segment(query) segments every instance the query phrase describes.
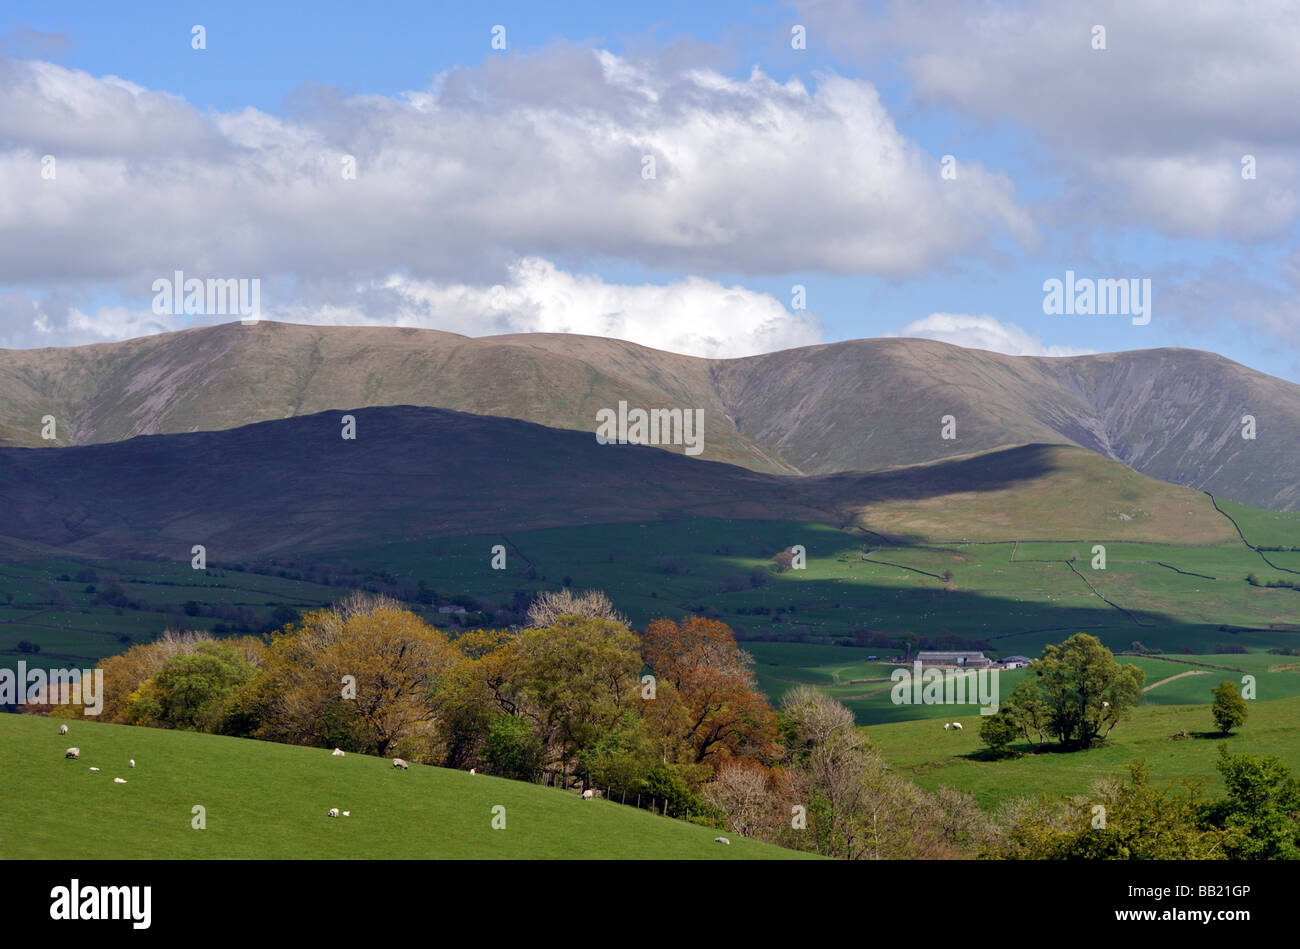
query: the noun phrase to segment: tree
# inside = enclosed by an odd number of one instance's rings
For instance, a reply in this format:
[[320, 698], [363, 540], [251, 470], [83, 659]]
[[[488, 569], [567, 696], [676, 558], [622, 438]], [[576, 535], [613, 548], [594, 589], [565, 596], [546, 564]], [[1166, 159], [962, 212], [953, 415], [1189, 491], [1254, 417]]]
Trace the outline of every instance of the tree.
[[1248, 714], [1248, 706], [1241, 697], [1236, 683], [1230, 680], [1224, 680], [1212, 692], [1214, 699], [1212, 715], [1221, 733], [1226, 736], [1233, 728], [1243, 726]]
[[526, 625], [530, 628], [542, 628], [554, 625], [561, 616], [569, 615], [607, 620], [627, 627], [627, 619], [615, 609], [606, 594], [598, 590], [589, 590], [576, 595], [567, 585], [563, 589], [556, 591], [544, 591], [538, 594], [528, 608]]
[[672, 690], [658, 694], [654, 702], [679, 700], [685, 706], [683, 741], [691, 748], [694, 763], [711, 762], [733, 755], [764, 757], [775, 754], [775, 716], [758, 688], [752, 671], [753, 657], [738, 647], [731, 629], [722, 622], [695, 615], [678, 623], [666, 618], [651, 622], [644, 633], [644, 660], [659, 680], [672, 686]]
[[990, 716], [985, 716], [980, 729], [980, 739], [985, 744], [995, 753], [1001, 755], [1006, 753], [1009, 745], [1017, 735], [1018, 729], [1016, 724], [1011, 715], [1004, 710]]
[[1034, 745], [1041, 745], [1044, 741], [1048, 722], [1049, 708], [1034, 680], [1026, 678], [1019, 682], [1003, 705], [998, 715], [1004, 715], [1024, 736], [1027, 741]]
[[439, 678], [430, 699], [437, 714], [445, 767], [464, 769], [485, 761], [481, 756], [496, 716], [516, 717], [519, 707], [517, 635], [505, 630], [470, 630], [458, 637], [452, 645], [456, 654], [451, 665]]
[[790, 751], [790, 762], [803, 779], [812, 831], [820, 853], [854, 858], [859, 855], [861, 847], [861, 818], [864, 811], [869, 772], [880, 770], [881, 765], [868, 749], [865, 734], [857, 729], [853, 713], [841, 703], [821, 691], [808, 686], [797, 686], [785, 695], [781, 704], [782, 730]]
[[178, 654], [167, 660], [154, 676], [133, 692], [127, 703], [126, 718], [127, 724], [144, 725], [154, 724], [168, 728], [215, 733], [222, 731], [234, 697], [239, 687], [256, 676], [259, 670], [234, 646], [223, 642], [199, 642], [192, 652]]
[[437, 713], [428, 696], [455, 659], [445, 635], [390, 598], [355, 595], [331, 609], [307, 612], [297, 627], [291, 626], [272, 637], [265, 661], [266, 672], [250, 702], [261, 721], [258, 737], [299, 744], [332, 745], [381, 756], [400, 751], [401, 756], [423, 761], [436, 757]]
[[1204, 817], [1208, 825], [1223, 830], [1226, 856], [1230, 859], [1300, 860], [1300, 783], [1277, 756], [1230, 755], [1225, 743], [1219, 746], [1220, 760], [1216, 768], [1223, 777], [1227, 790], [1227, 797], [1205, 808]]
[[915, 633], [909, 631], [905, 631], [899, 635], [899, 643], [905, 650], [903, 660], [906, 661], [910, 658], [919, 645], [919, 640]]
[[763, 839], [774, 831], [781, 818], [771, 787], [771, 772], [760, 763], [750, 760], [734, 760], [719, 769], [714, 781], [704, 786], [701, 793], [705, 800], [720, 811], [729, 830], [742, 836]]
[[1036, 691], [1046, 705], [1046, 730], [1068, 749], [1087, 749], [1098, 739], [1107, 737], [1113, 728], [1140, 701], [1145, 672], [1134, 665], [1121, 665], [1096, 637], [1079, 632], [1060, 645], [1048, 645], [1032, 668], [1036, 675], [1021, 682], [1030, 684], [1025, 693]]
[[579, 751], [615, 727], [625, 710], [640, 701], [638, 688], [641, 663], [638, 638], [620, 623], [599, 617], [582, 617], [566, 613], [550, 627], [525, 630], [517, 643], [518, 657], [517, 677], [520, 713], [529, 718], [546, 751], [549, 763], [557, 763], [566, 776]]
[[541, 772], [542, 748], [527, 721], [519, 717], [501, 714], [494, 717], [488, 729], [483, 752], [483, 757], [492, 773], [504, 777], [519, 780], [534, 781]]
[[646, 721], [631, 708], [627, 708], [612, 728], [581, 749], [579, 753], [579, 767], [584, 777], [584, 783], [604, 788], [631, 789], [636, 790], [658, 761], [654, 740]]

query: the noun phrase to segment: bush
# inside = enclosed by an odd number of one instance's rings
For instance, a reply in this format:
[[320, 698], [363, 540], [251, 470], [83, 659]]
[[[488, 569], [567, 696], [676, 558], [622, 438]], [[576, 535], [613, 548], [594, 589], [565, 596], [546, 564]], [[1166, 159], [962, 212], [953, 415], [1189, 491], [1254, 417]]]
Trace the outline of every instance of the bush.
[[520, 780], [536, 780], [541, 772], [542, 746], [526, 720], [518, 716], [498, 715], [491, 722], [485, 742], [483, 756], [491, 772], [498, 776]]
[[668, 803], [668, 816], [684, 817], [688, 812], [694, 815], [701, 814], [710, 809], [691, 791], [683, 779], [668, 765], [661, 763], [651, 768], [641, 782], [639, 791], [642, 795]]
[[1009, 745], [1016, 737], [1019, 730], [1013, 720], [1005, 712], [999, 712], [993, 715], [985, 717], [980, 729], [980, 739], [993, 752], [1000, 755], [1006, 754]]
[[206, 641], [197, 644], [192, 653], [181, 653], [167, 660], [155, 675], [134, 692], [128, 700], [127, 724], [156, 725], [175, 729], [219, 733], [223, 730], [229, 707], [239, 687], [257, 675], [257, 668], [237, 649], [226, 643]]

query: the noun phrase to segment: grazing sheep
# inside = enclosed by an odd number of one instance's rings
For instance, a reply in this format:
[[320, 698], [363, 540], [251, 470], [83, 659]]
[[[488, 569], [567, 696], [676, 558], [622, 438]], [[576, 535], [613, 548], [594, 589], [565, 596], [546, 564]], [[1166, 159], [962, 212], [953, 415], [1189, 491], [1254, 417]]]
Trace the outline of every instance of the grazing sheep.
[[587, 800], [595, 798], [595, 793], [594, 789], [588, 789], [582, 792], [583, 799]]
[[99, 772], [100, 768], [93, 766], [92, 766], [88, 769], [92, 772]]
[[80, 752], [79, 747], [70, 747], [65, 752], [65, 758], [76, 759], [74, 758], [79, 758]]
[[114, 777], [114, 783], [123, 784], [127, 783], [126, 779], [123, 779], [119, 777]]
[[395, 758], [393, 761], [393, 767], [405, 770], [409, 769], [408, 763], [400, 758]]
[[956, 730], [963, 730], [963, 725], [959, 722], [952, 722], [952, 728]]
[[62, 735], [66, 735], [68, 732], [68, 726], [65, 724], [60, 725], [59, 734]]
[[350, 817], [350, 811], [343, 811], [342, 814], [343, 817]]
[[1102, 706], [1104, 708], [1109, 708], [1111, 704], [1107, 701], [1103, 701]]
[[724, 837], [716, 837], [713, 842], [729, 845], [730, 843], [729, 839]]
[[476, 770], [475, 768], [471, 768], [470, 770], [469, 768], [469, 774], [474, 775], [472, 774], [476, 774]]
[[328, 812], [327, 816], [333, 818], [337, 818], [340, 812], [338, 808], [331, 808]]
[[952, 727], [950, 723], [945, 723], [943, 727], [944, 727], [945, 730], [949, 730]]
[[135, 763], [134, 759], [130, 759], [129, 761], [129, 765], [130, 769], [135, 767]]
[[345, 752], [339, 748], [335, 748], [332, 753], [332, 756], [341, 757], [345, 756]]

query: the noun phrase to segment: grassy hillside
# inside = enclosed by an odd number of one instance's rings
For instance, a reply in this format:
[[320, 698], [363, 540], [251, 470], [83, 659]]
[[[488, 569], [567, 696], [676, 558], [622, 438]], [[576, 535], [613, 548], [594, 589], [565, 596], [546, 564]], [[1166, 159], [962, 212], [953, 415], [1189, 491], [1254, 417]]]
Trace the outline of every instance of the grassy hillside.
[[[979, 715], [953, 715], [951, 720], [963, 722], [962, 731], [945, 731], [939, 721], [927, 720], [876, 725], [868, 729], [869, 737], [891, 765], [926, 789], [949, 786], [970, 792], [987, 809], [1008, 798], [1041, 793], [1053, 795], [1086, 794], [1094, 781], [1108, 774], [1119, 774], [1130, 760], [1141, 758], [1149, 763], [1153, 780], [1162, 784], [1181, 777], [1206, 781], [1210, 793], [1223, 793], [1223, 782], [1215, 769], [1220, 738], [1214, 733], [1209, 704], [1170, 706], [1144, 703], [1100, 746], [1081, 752], [1030, 754], [1017, 758], [990, 760], [984, 756], [978, 734], [980, 722]], [[1250, 703], [1248, 723], [1226, 741], [1232, 754], [1276, 755], [1296, 773], [1300, 773], [1300, 695], [1288, 698]], [[1189, 739], [1171, 740], [1183, 729], [1189, 733]], [[1014, 747], [1027, 750], [1023, 743]]]
[[[322, 411], [405, 404], [432, 406], [592, 432], [597, 410], [618, 406], [702, 408], [706, 432], [703, 457], [766, 472], [821, 474], [921, 463], [1028, 442], [1079, 445], [1164, 480], [1277, 510], [1300, 507], [1300, 483], [1292, 461], [1300, 434], [1300, 387], [1253, 371], [1210, 353], [1165, 349], [1062, 358], [1014, 357], [915, 338], [857, 340], [728, 360], [696, 359], [616, 340], [561, 334], [533, 334], [478, 338], [407, 328], [301, 326], [265, 322], [208, 327], [110, 344], [42, 350], [0, 351], [0, 444], [36, 446], [100, 443], [145, 434], [216, 430]], [[1252, 442], [1238, 437], [1242, 414], [1256, 414], [1261, 435]], [[49, 413], [59, 421], [58, 441], [39, 440], [39, 419]], [[940, 438], [940, 418], [957, 418], [957, 439]]]
[[[68, 736], [58, 735], [59, 719], [0, 714], [0, 739], [5, 765], [0, 771], [0, 858], [273, 858], [560, 859], [583, 858], [670, 859], [782, 859], [808, 856], [731, 836], [730, 846], [712, 842], [718, 831], [603, 800], [584, 801], [575, 793], [485, 776], [419, 766], [396, 772], [389, 761], [357, 755], [335, 758], [328, 751], [191, 733], [73, 721]], [[194, 805], [206, 808], [206, 830], [192, 829]], [[506, 829], [491, 829], [494, 806], [505, 806]], [[80, 760], [65, 760], [63, 750], [72, 744], [81, 748]], [[349, 818], [325, 816], [332, 806], [352, 812]]]
[[278, 554], [295, 555], [438, 537], [567, 526], [706, 518], [807, 520], [835, 526], [850, 524], [903, 543], [1052, 539], [1194, 543], [1239, 542], [1234, 527], [1201, 493], [1159, 482], [1078, 447], [1026, 445], [904, 469], [811, 478], [772, 475], [635, 445], [600, 445], [594, 435], [445, 410], [405, 406], [355, 410], [356, 439], [342, 439], [341, 414], [330, 412], [225, 431], [142, 437], [124, 442], [47, 451], [0, 448], [0, 504], [10, 515], [0, 527], [0, 546], [28, 546], [82, 556], [138, 556], [188, 562], [193, 544], [205, 544], [210, 559], [226, 562]]

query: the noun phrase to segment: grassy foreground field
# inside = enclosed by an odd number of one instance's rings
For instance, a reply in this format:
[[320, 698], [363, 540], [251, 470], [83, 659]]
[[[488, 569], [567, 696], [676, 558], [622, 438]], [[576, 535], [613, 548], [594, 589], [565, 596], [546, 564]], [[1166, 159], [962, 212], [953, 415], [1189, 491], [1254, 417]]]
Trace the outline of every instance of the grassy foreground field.
[[[513, 859], [517, 858], [774, 859], [812, 856], [728, 835], [730, 846], [713, 842], [717, 831], [602, 800], [585, 801], [575, 793], [481, 775], [413, 765], [408, 772], [396, 771], [388, 760], [357, 755], [335, 758], [329, 751], [193, 733], [72, 721], [68, 736], [58, 735], [59, 719], [0, 714], [0, 858], [324, 858]], [[206, 830], [192, 829], [194, 805], [206, 808]], [[493, 807], [505, 807], [506, 829], [492, 829]], [[81, 748], [80, 760], [65, 760], [63, 751], [72, 744]], [[352, 812], [349, 818], [327, 818], [331, 807]]]
[[[990, 808], [1007, 799], [1037, 794], [1068, 795], [1087, 793], [1094, 781], [1109, 774], [1122, 774], [1128, 761], [1146, 759], [1154, 782], [1164, 784], [1179, 778], [1206, 780], [1210, 794], [1221, 794], [1225, 788], [1215, 767], [1220, 742], [1225, 740], [1231, 754], [1275, 755], [1295, 773], [1300, 773], [1300, 696], [1252, 703], [1246, 725], [1226, 740], [1214, 733], [1210, 705], [1139, 705], [1128, 720], [1117, 726], [1106, 743], [1081, 752], [1032, 754], [998, 760], [986, 759], [979, 737], [979, 715], [952, 716], [964, 725], [963, 731], [945, 731], [937, 721], [926, 720], [878, 725], [868, 728], [869, 738], [893, 767], [928, 790], [947, 785], [971, 793], [982, 808]], [[1185, 729], [1190, 738], [1175, 740], [1171, 737]], [[1025, 752], [1029, 748], [1022, 741], [1012, 747]]]

